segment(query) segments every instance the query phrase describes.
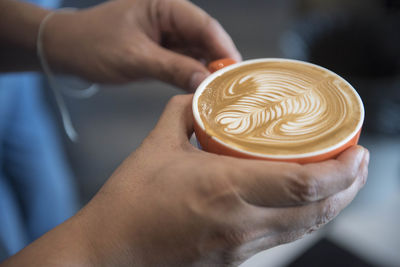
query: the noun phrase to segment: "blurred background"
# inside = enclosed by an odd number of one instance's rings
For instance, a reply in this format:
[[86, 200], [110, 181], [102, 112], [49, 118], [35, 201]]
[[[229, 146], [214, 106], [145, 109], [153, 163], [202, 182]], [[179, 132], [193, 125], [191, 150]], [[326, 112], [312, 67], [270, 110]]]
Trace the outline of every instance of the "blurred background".
[[[248, 260], [242, 266], [400, 266], [400, 99], [400, 0], [323, 0], [263, 0], [244, 1], [234, 0], [197, 0], [193, 2], [218, 19], [231, 36], [245, 59], [269, 57], [280, 57], [300, 59], [327, 67], [347, 79], [359, 92], [365, 104], [366, 120], [360, 143], [368, 148], [371, 153], [369, 181], [354, 202], [336, 219], [323, 229], [312, 235], [288, 245], [283, 245], [261, 253]], [[60, 133], [64, 138], [65, 148], [76, 179], [82, 205], [87, 203], [126, 156], [136, 149], [155, 124], [169, 98], [183, 91], [157, 81], [146, 81], [117, 87], [103, 86], [98, 94], [88, 99], [65, 98], [80, 138], [78, 143], [68, 141], [60, 126]], [[86, 7], [99, 3], [99, 1], [65, 0], [64, 6]], [[48, 95], [49, 102], [53, 103], [52, 95]]]

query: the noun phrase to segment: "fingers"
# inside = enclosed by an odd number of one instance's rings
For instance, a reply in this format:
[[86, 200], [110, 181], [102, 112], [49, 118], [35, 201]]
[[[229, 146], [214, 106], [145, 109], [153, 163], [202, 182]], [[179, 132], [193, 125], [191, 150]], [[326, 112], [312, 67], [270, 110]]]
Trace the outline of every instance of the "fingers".
[[252, 236], [253, 240], [247, 240], [246, 245], [242, 248], [246, 248], [241, 254], [245, 252], [254, 254], [271, 247], [297, 240], [305, 235], [315, 231], [330, 221], [340, 213], [354, 198], [365, 183], [368, 175], [368, 168], [369, 156], [367, 153], [366, 158], [362, 165], [356, 179], [350, 187], [326, 199], [306, 205], [293, 207], [281, 208], [266, 208], [252, 206], [246, 208], [247, 218], [251, 218], [251, 222], [243, 234], [243, 236]]
[[250, 160], [245, 161], [233, 159], [230, 164], [235, 168], [235, 175], [232, 176], [233, 183], [237, 186], [238, 193], [245, 201], [253, 205], [268, 207], [275, 206], [284, 206], [297, 205], [314, 202], [330, 196], [349, 187], [356, 178], [361, 165], [365, 164], [368, 151], [360, 146], [355, 146], [342, 153], [337, 159], [323, 162], [305, 165], [286, 163], [269, 162]]
[[153, 77], [177, 86], [189, 92], [194, 92], [198, 86], [210, 73], [202, 63], [190, 57], [180, 54], [174, 52], [150, 43], [149, 46], [152, 46], [150, 50], [152, 54], [148, 57], [146, 69], [149, 71], [149, 75]]
[[172, 98], [168, 103], [155, 128], [151, 135], [159, 137], [163, 140], [163, 143], [173, 145], [185, 143], [189, 144], [189, 140], [193, 132], [193, 118], [191, 106], [193, 95], [177, 95]]
[[240, 61], [241, 57], [232, 40], [219, 23], [202, 10], [188, 1], [183, 1], [176, 0], [172, 1], [155, 1], [156, 5], [152, 5], [152, 21], [156, 22], [155, 26], [159, 29], [163, 43], [168, 43], [168, 40], [178, 47], [169, 47], [178, 51], [186, 51], [190, 56], [185, 55], [162, 47], [155, 43], [146, 44], [146, 50], [152, 54], [146, 56], [146, 61], [143, 66], [147, 71], [149, 75], [182, 88], [193, 93], [198, 86], [209, 74], [209, 72], [202, 62], [191, 57], [192, 56], [210, 61], [228, 57]]
[[217, 20], [209, 18], [211, 19], [208, 24], [202, 28], [202, 38], [198, 40], [200, 42], [203, 49], [203, 57], [211, 61], [223, 58], [231, 58], [239, 62], [242, 60], [241, 54], [238, 51], [231, 38], [223, 28]]
[[330, 221], [351, 202], [365, 183], [368, 175], [368, 163], [369, 159], [367, 154], [366, 162], [364, 161], [357, 176], [357, 178], [351, 186], [345, 190], [338, 193], [324, 200], [307, 205], [294, 207], [270, 209], [266, 214], [266, 222], [268, 219], [268, 229], [273, 229], [281, 234], [277, 236], [276, 241], [281, 244], [292, 241], [307, 233], [311, 233]]
[[312, 181], [315, 185], [316, 190], [313, 199], [312, 195], [310, 200], [320, 200], [343, 190], [351, 185], [357, 177], [360, 170], [365, 164], [368, 159], [369, 162], [369, 152], [361, 146], [355, 146], [350, 148], [339, 156], [336, 160], [329, 160], [324, 162], [304, 165], [303, 175]]
[[361, 165], [355, 180], [348, 188], [326, 199], [301, 206], [281, 208], [266, 208], [249, 205], [243, 205], [232, 223], [231, 232], [234, 232], [230, 236], [241, 237], [234, 242], [228, 258], [231, 262], [240, 263], [247, 258], [263, 250], [285, 243], [291, 242], [303, 237], [303, 236], [316, 230], [333, 219], [336, 216], [350, 203], [365, 183], [368, 173], [369, 154], [366, 152], [365, 159]]
[[[241, 237], [232, 241], [233, 245], [240, 245], [264, 237], [262, 242], [257, 245], [260, 247], [252, 247], [256, 250], [261, 249], [296, 240], [304, 235], [317, 229], [322, 225], [333, 219], [338, 213], [350, 203], [360, 189], [365, 183], [368, 171], [369, 155], [368, 151], [360, 147], [354, 147], [341, 156], [337, 161], [342, 162], [341, 169], [348, 165], [351, 170], [354, 164], [358, 166], [351, 185], [343, 184], [344, 189], [330, 196], [317, 201], [313, 201], [300, 203], [296, 202], [294, 206], [285, 206], [275, 200], [281, 196], [282, 203], [291, 203], [292, 199], [285, 189], [275, 185], [280, 185], [275, 180], [280, 181], [286, 178], [278, 176], [271, 180], [265, 179], [250, 183], [252, 189], [249, 197], [243, 197], [242, 185], [234, 185], [242, 203], [236, 210], [231, 210], [224, 219], [232, 225], [228, 229], [231, 234], [228, 236]], [[266, 163], [266, 166], [270, 168], [279, 166], [274, 171], [278, 174], [287, 170], [285, 169], [294, 170], [303, 167], [295, 164], [275, 163]], [[231, 173], [237, 172], [236, 165], [239, 165], [242, 159], [235, 162], [231, 161]], [[253, 174], [250, 169], [247, 169], [248, 173], [243, 180], [251, 180]], [[272, 203], [274, 207], [266, 206], [265, 203]], [[325, 168], [326, 162], [320, 165]], [[332, 172], [339, 172], [333, 168]], [[271, 181], [266, 185], [265, 181]], [[267, 173], [270, 174], [269, 170], [263, 173]], [[330, 173], [324, 172], [325, 176]], [[360, 154], [362, 159], [358, 159]], [[324, 177], [319, 177], [319, 179], [324, 179]], [[285, 186], [284, 182], [280, 186]], [[248, 201], [251, 197], [253, 201]], [[346, 162], [353, 162], [349, 164]]]
[[227, 57], [229, 57], [241, 62], [241, 56], [230, 37], [218, 22], [201, 9], [188, 1], [163, 1], [165, 5], [158, 5], [164, 11], [168, 10], [170, 12], [164, 12], [165, 16], [160, 18], [161, 20], [161, 30], [167, 32], [174, 31], [191, 46], [197, 46], [203, 49], [203, 57], [209, 60], [214, 60]]

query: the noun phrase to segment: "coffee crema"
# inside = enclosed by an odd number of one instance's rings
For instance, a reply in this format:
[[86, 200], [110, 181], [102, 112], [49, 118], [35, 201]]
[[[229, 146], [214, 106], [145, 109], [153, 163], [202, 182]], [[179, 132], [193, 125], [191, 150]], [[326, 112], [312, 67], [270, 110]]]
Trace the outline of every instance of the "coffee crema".
[[207, 134], [216, 138], [225, 143], [242, 150], [261, 154], [278, 155], [296, 155], [313, 152], [329, 148], [341, 142], [355, 131], [363, 115], [361, 105], [357, 95], [346, 81], [328, 70], [309, 64], [293, 61], [268, 61], [243, 65], [225, 72], [211, 81], [200, 95], [197, 103], [200, 116]]

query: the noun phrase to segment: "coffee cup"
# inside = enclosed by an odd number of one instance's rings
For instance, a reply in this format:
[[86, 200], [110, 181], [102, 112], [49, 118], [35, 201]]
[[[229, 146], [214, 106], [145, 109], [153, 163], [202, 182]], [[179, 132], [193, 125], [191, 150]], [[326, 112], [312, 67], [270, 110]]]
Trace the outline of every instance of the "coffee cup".
[[192, 105], [195, 135], [201, 148], [205, 151], [223, 155], [252, 159], [305, 163], [317, 162], [334, 158], [346, 149], [358, 143], [364, 118], [364, 107], [361, 99], [356, 90], [345, 80], [335, 73], [320, 66], [297, 60], [273, 58], [245, 60], [237, 64], [231, 59], [218, 60], [209, 64], [209, 71], [214, 72], [199, 85], [194, 95]]

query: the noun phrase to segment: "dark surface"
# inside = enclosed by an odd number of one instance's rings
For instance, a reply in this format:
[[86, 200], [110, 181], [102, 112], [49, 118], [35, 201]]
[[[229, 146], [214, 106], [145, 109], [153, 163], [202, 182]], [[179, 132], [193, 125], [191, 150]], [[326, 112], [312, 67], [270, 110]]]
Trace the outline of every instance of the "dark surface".
[[374, 267], [374, 266], [335, 244], [327, 239], [322, 239], [313, 246], [288, 266], [289, 267], [339, 267], [343, 266], [360, 267]]

